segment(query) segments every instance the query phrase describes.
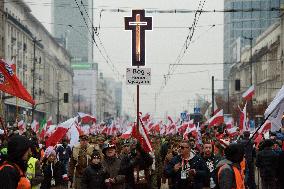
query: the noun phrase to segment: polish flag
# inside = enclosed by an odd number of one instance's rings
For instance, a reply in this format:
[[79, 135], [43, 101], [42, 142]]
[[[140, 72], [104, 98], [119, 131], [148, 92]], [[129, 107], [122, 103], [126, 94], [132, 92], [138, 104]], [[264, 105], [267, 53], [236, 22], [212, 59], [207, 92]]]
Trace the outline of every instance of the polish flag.
[[22, 135], [25, 131], [26, 133], [26, 125], [22, 119], [19, 123], [18, 121], [18, 125], [17, 125], [19, 130], [19, 134]]
[[240, 121], [239, 125], [240, 124], [239, 126], [240, 132], [247, 131], [249, 131], [249, 125], [247, 123], [247, 114], [246, 109], [247, 103], [246, 103], [242, 111], [241, 112], [240, 117]]
[[125, 139], [129, 139], [130, 138], [132, 133], [133, 127], [129, 127], [128, 130], [121, 135], [120, 138]]
[[234, 124], [234, 122], [233, 118], [229, 118], [226, 122], [226, 129], [228, 129], [233, 128]]
[[186, 130], [183, 135], [183, 139], [186, 140], [188, 140], [188, 134], [192, 133], [193, 135], [197, 136], [197, 129], [195, 125], [196, 124], [189, 124]]
[[209, 126], [208, 124], [209, 129], [210, 127], [222, 124], [224, 122], [223, 109], [218, 112], [212, 117], [208, 120]]
[[181, 134], [185, 132], [188, 127], [192, 127], [193, 123], [194, 125], [194, 120], [190, 120], [189, 122], [185, 122], [178, 128], [178, 132]]
[[36, 133], [37, 133], [40, 127], [39, 121], [38, 123], [36, 120], [34, 120], [31, 125], [31, 129]]
[[47, 123], [46, 127], [47, 131], [49, 128], [52, 124], [52, 117], [51, 115], [48, 119], [46, 125]]
[[279, 131], [279, 130], [282, 126], [282, 122], [284, 111], [284, 84], [266, 110], [264, 114], [265, 118], [271, 121], [271, 130], [272, 132]]
[[81, 119], [81, 123], [86, 124], [91, 122], [95, 122], [96, 124], [96, 120], [95, 116], [92, 116], [92, 115], [81, 112], [78, 112], [78, 114]]
[[249, 86], [249, 88], [244, 94], [243, 92], [242, 98], [243, 98], [247, 101], [253, 100], [252, 99], [252, 98], [255, 93], [255, 88], [253, 84], [250, 88]]
[[231, 128], [230, 128], [226, 130], [230, 137], [236, 136], [238, 133], [238, 127], [233, 127]]
[[141, 118], [140, 120], [141, 124], [139, 124], [139, 127], [137, 131], [137, 126], [135, 123], [132, 131], [132, 133], [133, 137], [137, 139], [140, 143], [145, 152], [151, 152], [153, 151], [151, 142], [149, 138], [148, 134], [143, 124]]
[[54, 133], [50, 136], [46, 142], [46, 146], [55, 146], [67, 133], [70, 128], [73, 127], [72, 129], [72, 133], [74, 136], [74, 132], [76, 136], [77, 134], [75, 130], [76, 129], [78, 133], [78, 137], [79, 135], [79, 133], [76, 127], [77, 118], [75, 117], [76, 118], [71, 118], [64, 122], [60, 124], [59, 124]]
[[167, 126], [163, 124], [162, 125], [160, 129], [160, 135], [165, 135], [167, 130]]
[[258, 147], [263, 138], [263, 135], [270, 131], [271, 129], [272, 124], [268, 119], [261, 127], [255, 135], [254, 140], [255, 145], [256, 143], [256, 147]]
[[150, 114], [148, 113], [147, 113], [142, 117], [142, 121], [145, 122], [149, 122], [150, 118]]

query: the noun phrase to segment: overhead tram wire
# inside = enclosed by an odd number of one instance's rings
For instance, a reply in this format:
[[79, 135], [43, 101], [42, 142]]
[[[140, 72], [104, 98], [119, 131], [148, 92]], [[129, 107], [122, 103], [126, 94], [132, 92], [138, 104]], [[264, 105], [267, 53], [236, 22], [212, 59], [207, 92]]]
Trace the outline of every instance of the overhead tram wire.
[[[100, 43], [102, 46], [108, 59], [108, 61], [103, 55], [103, 57], [108, 64], [109, 64], [109, 62], [111, 63], [113, 71], [116, 70], [117, 74], [118, 74], [117, 78], [118, 80], [122, 80], [123, 77], [123, 75], [121, 75], [108, 55], [108, 54], [98, 35], [97, 34], [93, 25], [93, 22], [89, 15], [87, 10], [86, 9], [82, 0], [81, 1], [81, 5], [82, 5], [89, 20], [92, 26], [92, 30], [94, 31], [90, 32], [90, 33], [94, 42], [99, 50], [101, 54], [102, 54], [102, 53], [97, 44], [95, 40], [95, 35], [92, 34], [96, 34], [98, 36]], [[78, 4], [77, 0], [75, 0], [75, 1], [82, 16], [87, 28], [88, 28], [89, 31], [89, 27], [84, 16], [83, 15], [83, 14]], [[132, 97], [134, 109], [135, 111], [135, 107], [134, 94], [132, 94], [133, 98]], [[131, 94], [128, 90], [126, 87], [127, 92]], [[122, 77], [122, 78], [120, 78], [120, 74]]]
[[[270, 7], [272, 8], [264, 9], [259, 8], [243, 9], [222, 9], [202, 10], [182, 9], [166, 9], [148, 8], [144, 8], [146, 11], [146, 13], [151, 13], [170, 14], [168, 13], [175, 14], [179, 13], [183, 14], [194, 13], [197, 11], [204, 13], [221, 13], [248, 12], [260, 12], [265, 11], [263, 12], [274, 11], [283, 11], [284, 9], [283, 8], [275, 7]], [[117, 7], [107, 8], [97, 7], [99, 8], [93, 7], [95, 8], [87, 8], [90, 9], [98, 10], [99, 9], [104, 11], [105, 12], [116, 12], [121, 13], [130, 12], [134, 8], [128, 7], [130, 8], [121, 7]], [[51, 3], [38, 3], [31, 1], [26, 1], [25, 4], [32, 6], [55, 6]], [[70, 4], [64, 3], [63, 3], [56, 6], [54, 7], [60, 7], [64, 8], [69, 7], [76, 9], [78, 7], [74, 6], [70, 7]], [[4, 3], [8, 3], [23, 4], [17, 0], [10, 0], [8, 1], [4, 1]]]
[[102, 56], [105, 60], [106, 62], [111, 68], [114, 73], [115, 75], [116, 73], [116, 77], [120, 80], [120, 74], [114, 65], [111, 65], [111, 64], [103, 54], [96, 41], [93, 35], [92, 36], [92, 31], [90, 31], [88, 24], [85, 17], [84, 16], [84, 15], [77, 1], [78, 0], [74, 0], [77, 6], [78, 6], [78, 10], [79, 10], [85, 24], [87, 28], [89, 33], [92, 37], [92, 39], [97, 48]]
[[[183, 47], [182, 47], [180, 52], [174, 64], [176, 64], [180, 63], [180, 62], [184, 56], [186, 52], [194, 34], [195, 30], [195, 28], [198, 22], [202, 12], [201, 11], [197, 12], [196, 10], [195, 14], [191, 29], [188, 34], [184, 43]], [[175, 71], [175, 67], [174, 66], [171, 68], [169, 68], [167, 75], [164, 76], [165, 81], [164, 86], [162, 82], [162, 85], [159, 91], [158, 90], [158, 95], [161, 94], [162, 91], [165, 87], [167, 83], [168, 78], [169, 80], [169, 75], [173, 73]], [[206, 0], [203, 0], [203, 2], [202, 4], [202, 0], [200, 0], [198, 7], [198, 9], [202, 10], [205, 4]]]

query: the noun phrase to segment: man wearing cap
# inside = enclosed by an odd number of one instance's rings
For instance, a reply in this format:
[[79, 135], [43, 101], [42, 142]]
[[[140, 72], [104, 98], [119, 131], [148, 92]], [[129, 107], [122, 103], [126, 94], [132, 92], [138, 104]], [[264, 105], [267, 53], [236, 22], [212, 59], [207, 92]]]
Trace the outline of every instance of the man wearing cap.
[[76, 145], [73, 147], [73, 151], [70, 159], [68, 173], [69, 180], [72, 184], [73, 178], [75, 176], [74, 188], [77, 189], [81, 189], [81, 183], [84, 169], [89, 165], [91, 158], [91, 156], [94, 150], [94, 147], [88, 143], [88, 136], [84, 135], [81, 135], [80, 138], [80, 144]]
[[121, 160], [117, 157], [115, 145], [108, 143], [104, 143], [102, 151], [104, 155], [104, 158], [102, 162], [102, 165], [106, 171], [109, 175], [109, 178], [107, 179], [106, 180], [107, 185], [111, 187], [113, 189], [124, 189], [125, 187], [125, 175], [122, 174], [121, 165]]

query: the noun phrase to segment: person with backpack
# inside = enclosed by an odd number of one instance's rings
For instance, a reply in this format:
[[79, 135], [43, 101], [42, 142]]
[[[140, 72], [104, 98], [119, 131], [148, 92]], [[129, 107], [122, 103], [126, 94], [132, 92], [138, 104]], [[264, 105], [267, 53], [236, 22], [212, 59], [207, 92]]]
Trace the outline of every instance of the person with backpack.
[[28, 165], [28, 161], [31, 153], [31, 144], [27, 137], [16, 135], [11, 137], [8, 141], [7, 154], [7, 160], [0, 165], [0, 188], [3, 189], [30, 189], [31, 187], [30, 181], [25, 176]]
[[245, 189], [244, 180], [244, 174], [241, 169], [241, 165], [240, 165], [243, 160], [244, 156], [244, 149], [242, 144], [233, 143], [228, 146], [224, 151], [225, 155], [225, 159], [220, 161], [217, 166], [217, 181], [218, 179], [217, 186], [214, 188], [227, 189]]

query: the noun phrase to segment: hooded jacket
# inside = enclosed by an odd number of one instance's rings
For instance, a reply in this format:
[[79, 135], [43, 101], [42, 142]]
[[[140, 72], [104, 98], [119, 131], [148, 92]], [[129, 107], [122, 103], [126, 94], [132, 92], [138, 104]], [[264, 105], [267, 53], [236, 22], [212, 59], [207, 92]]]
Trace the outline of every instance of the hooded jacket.
[[[230, 161], [226, 159], [222, 160], [217, 164], [216, 173], [217, 171], [217, 179], [219, 187], [221, 189], [236, 188], [236, 183], [234, 173], [232, 169], [233, 163]], [[225, 165], [220, 173], [219, 177], [218, 174], [219, 169], [224, 165]]]
[[8, 142], [7, 161], [7, 163], [13, 166], [14, 167], [7, 166], [3, 168], [0, 172], [0, 188], [11, 189], [16, 189], [20, 180], [21, 177], [19, 172], [16, 168], [15, 164], [16, 165], [20, 168], [23, 173], [25, 173], [27, 169], [27, 161], [22, 160], [23, 155], [24, 155], [31, 146], [30, 141], [26, 137], [17, 135], [19, 136], [12, 136]]

